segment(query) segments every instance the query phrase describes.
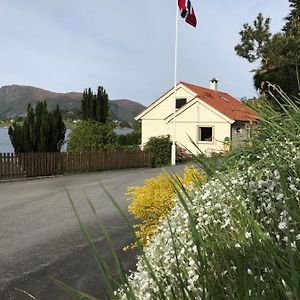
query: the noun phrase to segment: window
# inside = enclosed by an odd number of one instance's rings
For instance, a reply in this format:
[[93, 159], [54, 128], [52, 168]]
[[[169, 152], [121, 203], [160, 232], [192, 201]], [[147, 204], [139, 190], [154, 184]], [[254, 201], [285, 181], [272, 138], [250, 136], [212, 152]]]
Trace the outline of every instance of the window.
[[187, 99], [185, 98], [180, 98], [176, 99], [176, 109], [179, 109], [180, 108], [187, 103]]
[[199, 127], [199, 141], [204, 142], [212, 142], [213, 138], [213, 127], [209, 127], [205, 126], [207, 127]]
[[241, 127], [237, 127], [236, 130], [236, 135], [243, 133], [242, 132], [242, 128]]

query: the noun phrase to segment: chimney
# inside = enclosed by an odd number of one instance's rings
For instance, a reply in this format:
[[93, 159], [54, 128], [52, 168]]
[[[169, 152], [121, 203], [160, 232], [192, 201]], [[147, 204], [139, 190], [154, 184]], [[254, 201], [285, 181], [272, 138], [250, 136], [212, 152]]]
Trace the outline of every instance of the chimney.
[[213, 77], [210, 81], [210, 89], [216, 91], [217, 91], [217, 86], [218, 80], [214, 78]]

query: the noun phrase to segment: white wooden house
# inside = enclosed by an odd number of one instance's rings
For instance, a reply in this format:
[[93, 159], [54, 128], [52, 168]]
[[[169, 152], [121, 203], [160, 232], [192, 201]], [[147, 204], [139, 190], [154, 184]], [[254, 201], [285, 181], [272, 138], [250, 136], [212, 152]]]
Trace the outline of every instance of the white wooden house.
[[[248, 135], [248, 128], [255, 119], [255, 113], [243, 103], [227, 93], [218, 91], [217, 88], [217, 80], [213, 79], [209, 89], [184, 82], [179, 82], [176, 87], [175, 137], [176, 143], [188, 149], [194, 153], [199, 152], [193, 144], [193, 141], [204, 153], [219, 152], [224, 150], [224, 141], [229, 139], [233, 147], [237, 147]], [[172, 88], [160, 97], [134, 119], [141, 121], [142, 127], [142, 146], [153, 136], [168, 135], [173, 136], [174, 104], [174, 89]]]

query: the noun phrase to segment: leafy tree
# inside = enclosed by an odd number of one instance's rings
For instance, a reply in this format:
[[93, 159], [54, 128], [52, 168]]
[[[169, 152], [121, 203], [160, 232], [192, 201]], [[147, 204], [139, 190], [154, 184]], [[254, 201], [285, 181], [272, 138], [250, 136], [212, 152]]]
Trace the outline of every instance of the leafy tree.
[[117, 136], [117, 141], [120, 149], [131, 149], [136, 148], [134, 149], [139, 149], [141, 142], [141, 132], [139, 131], [134, 131], [128, 134], [122, 134]]
[[114, 124], [111, 122], [105, 123], [101, 123], [94, 120], [90, 120], [86, 121], [81, 121], [73, 130], [70, 134], [68, 139], [67, 146], [67, 151], [72, 152], [81, 152], [101, 150], [115, 150], [117, 146], [116, 141], [117, 137], [114, 131]]
[[139, 122], [135, 120], [134, 120], [131, 127], [136, 131], [141, 131], [141, 122]]
[[132, 126], [127, 122], [122, 122], [121, 121], [120, 127], [123, 127], [121, 125], [127, 125], [124, 127], [132, 127], [133, 131], [131, 133], [127, 134], [121, 134], [117, 136], [117, 138], [118, 148], [121, 150], [125, 150], [140, 149], [141, 141], [141, 123], [136, 121], [133, 121]]
[[[269, 86], [264, 83], [268, 82], [278, 85], [289, 94], [296, 97], [299, 93], [300, 79], [299, 81], [300, 57], [300, 21], [299, 17], [300, 11], [300, 0], [290, 0], [290, 5], [292, 9], [290, 13], [286, 18], [286, 23], [282, 32], [271, 34], [269, 26], [270, 22], [270, 18], [264, 18], [261, 12], [257, 17], [252, 26], [247, 23], [243, 25], [243, 29], [240, 33], [241, 39], [241, 43], [235, 46], [235, 50], [238, 55], [246, 59], [251, 63], [257, 60], [261, 61], [259, 67], [254, 72], [254, 87], [263, 93], [269, 90]], [[270, 102], [273, 98], [268, 97]]]
[[109, 121], [109, 102], [108, 95], [103, 87], [99, 86], [97, 90], [97, 94], [95, 95], [91, 89], [92, 88], [85, 89], [83, 93], [83, 96], [81, 104], [82, 112], [82, 119], [85, 120], [94, 120], [98, 122], [105, 123]]
[[151, 155], [151, 164], [153, 167], [157, 167], [166, 165], [170, 164], [171, 160], [171, 149], [172, 143], [169, 135], [162, 135], [160, 136], [154, 137], [150, 137], [148, 141], [145, 145], [144, 149], [150, 151]]
[[15, 152], [19, 153], [22, 152], [59, 152], [63, 144], [66, 128], [61, 116], [60, 110], [58, 105], [54, 111], [48, 111], [46, 102], [37, 102], [35, 109], [28, 103], [27, 114], [22, 125], [17, 123], [10, 127], [8, 132]]

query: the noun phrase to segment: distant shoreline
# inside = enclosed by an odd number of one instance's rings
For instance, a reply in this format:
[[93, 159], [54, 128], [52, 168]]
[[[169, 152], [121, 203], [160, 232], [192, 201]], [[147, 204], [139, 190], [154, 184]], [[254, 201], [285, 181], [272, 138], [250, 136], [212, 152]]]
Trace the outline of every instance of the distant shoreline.
[[[65, 125], [67, 129], [74, 129], [76, 125], [77, 124], [72, 123], [74, 122], [64, 121]], [[0, 128], [8, 128], [13, 125], [13, 122], [1, 122], [0, 124]]]
[[0, 128], [8, 128], [14, 123], [8, 122], [3, 122], [5, 123], [0, 123]]
[[[2, 123], [0, 127], [0, 153], [9, 153], [14, 152], [13, 147], [11, 144], [11, 142], [8, 133], [8, 129], [11, 124], [7, 123], [6, 128]], [[115, 131], [116, 134], [119, 135], [131, 133], [134, 130], [130, 128], [116, 128]], [[71, 132], [72, 128], [67, 127], [66, 138], [64, 139], [67, 139], [70, 132]], [[64, 144], [62, 151], [66, 151], [66, 144]]]

